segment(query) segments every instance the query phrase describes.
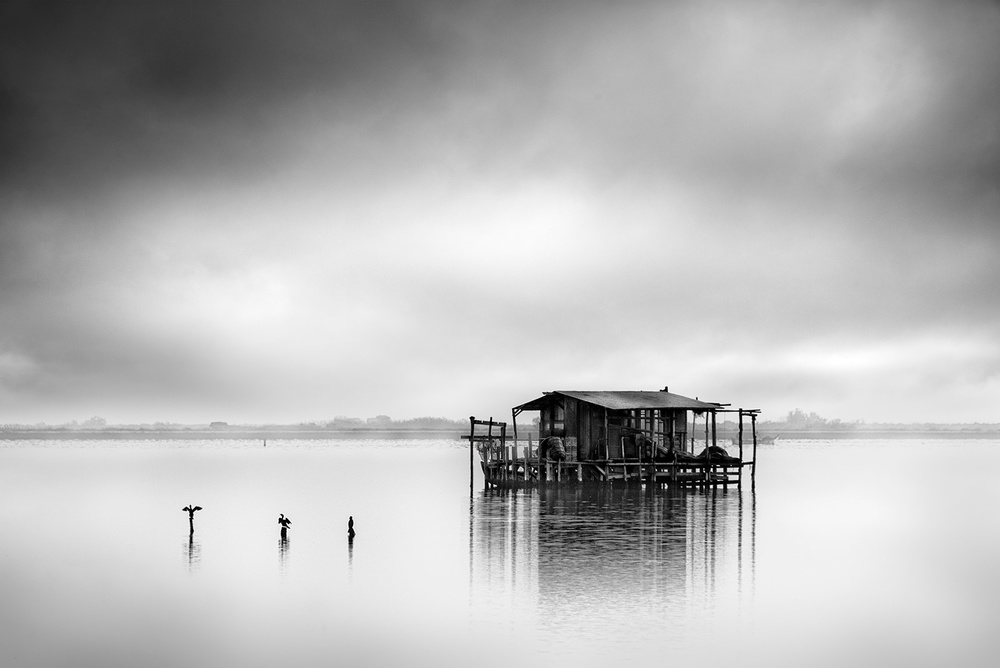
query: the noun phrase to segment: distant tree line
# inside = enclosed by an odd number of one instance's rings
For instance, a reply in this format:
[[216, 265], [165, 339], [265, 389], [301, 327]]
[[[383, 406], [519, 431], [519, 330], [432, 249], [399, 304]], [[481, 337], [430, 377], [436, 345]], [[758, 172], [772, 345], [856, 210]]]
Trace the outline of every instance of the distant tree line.
[[441, 417], [421, 417], [396, 421], [384, 414], [364, 419], [355, 417], [339, 416], [330, 420], [326, 420], [288, 424], [269, 423], [265, 424], [238, 424], [222, 421], [188, 424], [160, 421], [152, 423], [110, 424], [106, 419], [96, 416], [82, 422], [75, 421], [53, 425], [45, 423], [23, 424], [1, 424], [0, 430], [13, 431], [86, 431], [119, 430], [169, 431], [192, 430], [210, 430], [214, 431], [268, 429], [279, 429], [287, 431], [324, 431], [375, 431], [379, 430], [398, 431], [467, 431], [469, 426], [468, 420], [457, 420]]
[[[845, 421], [838, 419], [827, 419], [814, 412], [807, 413], [797, 408], [789, 412], [783, 420], [758, 420], [758, 430], [765, 433], [774, 434], [784, 431], [793, 432], [874, 432], [953, 431], [993, 433], [1000, 431], [1000, 423], [901, 423], [867, 422], [863, 420]], [[734, 422], [733, 429], [737, 428]]]
[[[187, 424], [159, 421], [152, 423], [110, 425], [104, 417], [95, 416], [81, 422], [74, 421], [57, 425], [43, 423], [27, 424], [1, 424], [0, 431], [91, 431], [134, 430], [155, 432], [203, 430], [224, 431], [280, 429], [286, 431], [316, 431], [349, 432], [355, 431], [438, 432], [468, 433], [469, 420], [440, 417], [423, 417], [395, 420], [385, 414], [367, 418], [338, 416], [331, 419], [291, 424], [233, 424], [223, 421], [198, 424]], [[806, 412], [797, 408], [789, 412], [782, 420], [757, 419], [757, 433], [774, 435], [786, 432], [836, 432], [841, 433], [887, 431], [910, 432], [914, 431], [943, 432], [1000, 433], [1000, 423], [870, 423], [862, 420], [848, 421], [825, 418], [814, 412]], [[736, 420], [727, 419], [718, 421], [718, 431], [737, 433], [739, 428]], [[700, 433], [704, 424], [700, 422], [688, 427], [690, 434]], [[537, 417], [532, 422], [522, 425], [527, 429], [537, 429]], [[749, 420], [744, 420], [744, 431], [750, 430]]]

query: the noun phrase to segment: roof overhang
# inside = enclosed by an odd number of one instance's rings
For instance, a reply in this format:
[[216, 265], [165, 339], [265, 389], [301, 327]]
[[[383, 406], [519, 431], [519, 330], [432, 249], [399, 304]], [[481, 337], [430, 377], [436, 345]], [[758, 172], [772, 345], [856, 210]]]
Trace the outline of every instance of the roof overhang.
[[513, 411], [520, 412], [526, 410], [541, 410], [561, 395], [595, 405], [614, 411], [644, 409], [672, 409], [681, 410], [712, 411], [720, 409], [724, 404], [702, 401], [664, 391], [550, 391], [540, 397], [515, 407]]

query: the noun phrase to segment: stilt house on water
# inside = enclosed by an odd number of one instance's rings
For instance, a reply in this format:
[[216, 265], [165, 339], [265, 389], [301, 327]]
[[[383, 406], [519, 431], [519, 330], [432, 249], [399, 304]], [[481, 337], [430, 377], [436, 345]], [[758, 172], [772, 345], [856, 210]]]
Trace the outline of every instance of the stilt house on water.
[[[756, 458], [756, 419], [760, 409], [731, 409], [729, 405], [694, 399], [671, 393], [665, 388], [659, 391], [552, 391], [512, 408], [512, 429], [509, 434], [507, 422], [470, 418], [470, 485], [474, 466], [474, 453], [479, 452], [481, 466], [487, 485], [504, 487], [538, 483], [570, 483], [622, 481], [640, 484], [667, 485], [725, 485], [742, 483], [743, 470], [748, 467], [753, 478]], [[717, 436], [717, 415], [736, 415], [738, 434], [732, 441], [737, 453], [731, 454], [719, 444]], [[538, 412], [538, 440], [518, 439], [517, 420], [525, 412]], [[749, 430], [744, 426], [749, 417]]]

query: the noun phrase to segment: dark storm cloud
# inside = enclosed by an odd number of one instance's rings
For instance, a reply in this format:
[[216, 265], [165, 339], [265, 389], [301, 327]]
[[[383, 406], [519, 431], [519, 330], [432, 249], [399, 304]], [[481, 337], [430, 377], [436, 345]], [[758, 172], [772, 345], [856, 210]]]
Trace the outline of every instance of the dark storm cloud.
[[367, 104], [390, 102], [394, 80], [438, 58], [434, 41], [422, 31], [420, 17], [408, 4], [372, 6], [368, 3], [332, 3], [284, 6], [279, 3], [26, 3], [5, 4], [3, 46], [4, 118], [3, 136], [14, 143], [17, 161], [5, 161], [8, 175], [41, 178], [54, 168], [58, 187], [121, 178], [134, 169], [153, 170], [182, 166], [185, 160], [224, 160], [252, 155], [255, 143], [247, 140], [247, 133], [266, 131], [285, 107], [326, 91], [337, 90], [344, 98], [325, 107], [325, 113], [356, 113], [357, 95]]

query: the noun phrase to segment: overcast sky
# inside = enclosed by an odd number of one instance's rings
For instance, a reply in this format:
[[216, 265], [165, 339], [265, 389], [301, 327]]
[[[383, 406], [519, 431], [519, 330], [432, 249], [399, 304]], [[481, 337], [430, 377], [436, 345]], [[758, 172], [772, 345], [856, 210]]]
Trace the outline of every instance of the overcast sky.
[[153, 421], [297, 422], [345, 416], [505, 416], [512, 406], [554, 389], [659, 389], [764, 411], [773, 420], [797, 407], [833, 419], [879, 421], [1000, 422], [1000, 6], [992, 2], [594, 2], [314, 2], [4, 2], [0, 51], [0, 423], [64, 422], [99, 415], [114, 423]]

